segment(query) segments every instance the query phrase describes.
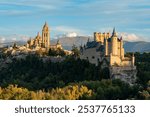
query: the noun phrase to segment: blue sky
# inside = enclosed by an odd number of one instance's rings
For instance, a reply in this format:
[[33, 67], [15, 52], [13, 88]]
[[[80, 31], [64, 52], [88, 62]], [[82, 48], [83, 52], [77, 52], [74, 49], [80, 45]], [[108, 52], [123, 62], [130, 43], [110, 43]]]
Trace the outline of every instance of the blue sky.
[[10, 35], [14, 34], [19, 35], [35, 36], [38, 31], [41, 32], [41, 28], [46, 20], [50, 26], [51, 32], [51, 36], [53, 37], [60, 34], [70, 32], [75, 32], [81, 35], [92, 35], [94, 31], [101, 32], [108, 31], [112, 31], [113, 27], [116, 27], [116, 29], [121, 35], [125, 35], [125, 37], [130, 39], [135, 38], [132, 40], [143, 40], [150, 41], [150, 0], [0, 0], [0, 35]]

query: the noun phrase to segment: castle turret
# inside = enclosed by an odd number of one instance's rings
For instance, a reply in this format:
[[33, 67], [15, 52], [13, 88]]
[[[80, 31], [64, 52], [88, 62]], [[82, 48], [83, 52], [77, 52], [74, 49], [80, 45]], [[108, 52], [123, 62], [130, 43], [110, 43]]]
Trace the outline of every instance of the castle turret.
[[94, 41], [98, 40], [97, 39], [97, 32], [94, 32]]
[[132, 55], [132, 66], [134, 66], [135, 62], [134, 52]]
[[111, 36], [112, 40], [112, 55], [118, 55], [118, 46], [117, 39], [117, 35], [115, 31], [115, 27], [113, 30], [112, 37]]
[[120, 56], [123, 60], [124, 58], [124, 54], [123, 41], [122, 37], [121, 35], [120, 42]]
[[49, 49], [50, 45], [50, 36], [48, 24], [45, 22], [45, 25], [43, 26], [42, 35], [42, 44], [45, 48]]
[[104, 40], [105, 52], [105, 56], [108, 56], [108, 41], [106, 37]]
[[40, 37], [40, 32], [39, 33], [38, 31], [37, 36]]
[[56, 44], [56, 45], [60, 45], [60, 40], [58, 40]]
[[115, 27], [113, 30], [112, 37], [117, 37], [117, 35], [115, 29]]
[[104, 34], [103, 33], [99, 33], [100, 42], [103, 44], [104, 42]]
[[98, 32], [100, 33], [96, 32], [94, 32], [94, 41], [98, 42], [102, 44], [104, 44], [104, 40], [106, 36], [107, 38], [107, 34], [105, 33]]
[[99, 33], [95, 32], [94, 33], [94, 41], [99, 42], [100, 42], [100, 38]]
[[16, 49], [17, 47], [16, 41], [13, 45], [13, 49]]
[[110, 33], [108, 32], [106, 37], [107, 39], [110, 38]]
[[104, 39], [107, 38], [107, 33], [105, 31], [103, 34]]

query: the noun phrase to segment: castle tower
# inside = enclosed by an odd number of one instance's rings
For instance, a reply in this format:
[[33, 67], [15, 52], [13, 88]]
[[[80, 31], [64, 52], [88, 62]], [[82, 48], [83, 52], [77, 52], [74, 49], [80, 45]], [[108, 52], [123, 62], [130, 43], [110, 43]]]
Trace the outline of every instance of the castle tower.
[[105, 52], [105, 56], [108, 56], [108, 41], [106, 37], [104, 40]]
[[94, 41], [99, 42], [100, 42], [99, 35], [99, 33], [95, 32], [94, 33]]
[[94, 32], [94, 41], [98, 40], [97, 39], [97, 32]]
[[121, 36], [120, 41], [120, 56], [123, 60], [124, 58], [124, 51], [123, 44], [123, 40]]
[[110, 38], [110, 33], [108, 32], [106, 37], [107, 39]]
[[105, 31], [103, 34], [104, 39], [107, 38], [107, 33]]
[[112, 37], [111, 36], [112, 40], [112, 48], [111, 52], [112, 50], [112, 55], [117, 56], [118, 54], [118, 41], [117, 43], [118, 39], [117, 41], [117, 35], [115, 31], [115, 27], [113, 30]]
[[42, 46], [48, 49], [49, 49], [50, 45], [50, 36], [48, 24], [45, 22], [45, 25], [43, 26], [42, 35]]
[[133, 52], [132, 59], [132, 65], [134, 68], [135, 60], [134, 54]]
[[100, 42], [103, 44], [104, 42], [104, 34], [100, 32], [99, 35]]
[[102, 32], [97, 33], [99, 32], [94, 32], [94, 41], [98, 42], [102, 44], [104, 44], [104, 40], [107, 35], [105, 34], [107, 33], [100, 33]]
[[41, 48], [42, 39], [39, 32], [38, 31], [36, 38], [35, 37], [36, 45], [36, 46], [40, 46]]

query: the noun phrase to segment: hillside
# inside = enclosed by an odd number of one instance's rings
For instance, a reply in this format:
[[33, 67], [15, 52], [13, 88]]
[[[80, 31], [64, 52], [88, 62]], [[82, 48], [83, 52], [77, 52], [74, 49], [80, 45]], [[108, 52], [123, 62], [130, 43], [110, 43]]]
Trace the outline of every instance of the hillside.
[[[128, 100], [132, 99], [138, 100], [142, 99], [149, 100], [150, 98], [150, 58], [150, 53], [144, 53], [140, 54], [135, 52], [136, 62], [135, 62], [138, 71], [137, 76], [137, 83], [131, 86], [128, 84], [118, 79], [108, 79], [107, 75], [103, 74], [107, 72], [102, 70], [100, 66], [96, 66], [92, 64], [85, 60], [77, 59], [72, 58], [74, 57], [66, 57], [65, 61], [55, 63], [50, 61], [44, 62], [39, 56], [35, 55], [29, 55], [25, 57], [25, 58], [21, 60], [17, 59], [12, 59], [13, 61], [9, 63], [7, 67], [3, 67], [3, 69], [0, 69], [0, 99], [13, 100], [51, 100], [51, 99], [55, 100], [57, 99], [62, 100], [66, 99], [71, 100], [79, 100], [77, 99], [86, 100], [124, 100]], [[2, 62], [5, 59], [1, 59]], [[107, 74], [109, 75], [109, 71]]]

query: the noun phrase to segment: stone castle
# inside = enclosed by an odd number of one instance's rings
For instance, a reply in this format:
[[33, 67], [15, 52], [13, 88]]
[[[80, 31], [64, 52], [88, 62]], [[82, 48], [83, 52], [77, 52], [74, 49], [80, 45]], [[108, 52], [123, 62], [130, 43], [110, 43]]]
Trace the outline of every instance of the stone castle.
[[130, 83], [132, 83], [135, 81], [136, 77], [136, 66], [134, 65], [135, 61], [135, 58], [133, 53], [132, 57], [125, 57], [124, 54], [123, 41], [122, 37], [118, 38], [116, 32], [114, 27], [113, 32], [111, 36], [110, 33], [102, 33], [94, 32], [94, 41], [88, 41], [85, 46], [80, 48], [81, 53], [80, 58], [89, 60], [89, 62], [94, 64], [97, 65], [100, 63], [101, 63], [103, 68], [107, 67], [109, 70], [110, 74], [110, 78], [117, 78], [121, 79]]
[[38, 48], [45, 48], [46, 50], [53, 49], [62, 49], [62, 47], [59, 41], [55, 44], [57, 45], [51, 45], [50, 42], [50, 30], [47, 23], [45, 21], [45, 23], [42, 30], [42, 35], [41, 37], [39, 31], [37, 35], [35, 38], [34, 38], [27, 41], [26, 47], [31, 49]]

